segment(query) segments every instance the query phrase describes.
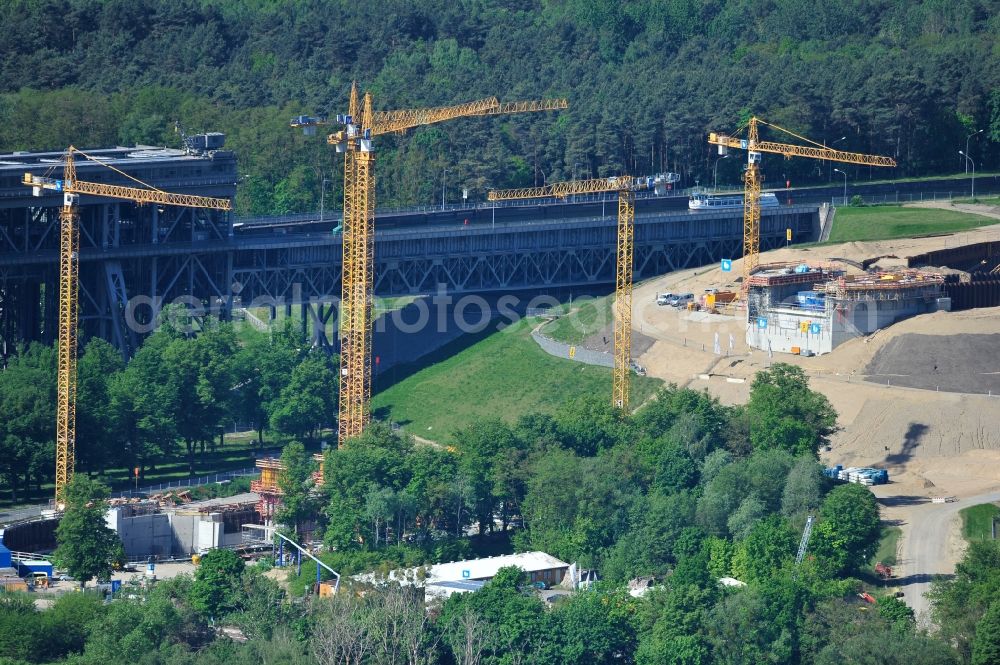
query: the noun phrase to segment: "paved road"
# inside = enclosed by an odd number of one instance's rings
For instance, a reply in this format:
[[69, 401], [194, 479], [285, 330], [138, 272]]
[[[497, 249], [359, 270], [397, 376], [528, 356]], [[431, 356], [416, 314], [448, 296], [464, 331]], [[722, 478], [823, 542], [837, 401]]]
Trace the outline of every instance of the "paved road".
[[32, 518], [41, 515], [41, 511], [50, 507], [46, 504], [36, 504], [38, 505], [19, 506], [19, 507], [0, 510], [0, 525], [12, 523]]
[[903, 531], [900, 562], [897, 568], [898, 581], [904, 592], [906, 601], [915, 611], [919, 625], [927, 628], [930, 624], [930, 603], [925, 596], [935, 575], [952, 575], [959, 555], [955, 545], [961, 543], [959, 511], [966, 507], [1000, 500], [1000, 490], [961, 499], [953, 503], [935, 504], [925, 497], [883, 497], [882, 503], [902, 505], [909, 503], [912, 507], [908, 510], [909, 518], [901, 527]]

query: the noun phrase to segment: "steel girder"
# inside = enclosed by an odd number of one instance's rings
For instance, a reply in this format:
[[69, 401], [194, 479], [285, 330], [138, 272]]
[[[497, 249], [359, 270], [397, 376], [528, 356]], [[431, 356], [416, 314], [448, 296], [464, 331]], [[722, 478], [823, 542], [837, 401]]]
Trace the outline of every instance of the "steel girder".
[[[80, 317], [84, 333], [112, 340], [123, 296], [127, 298], [126, 324], [139, 323], [138, 333], [146, 331], [154, 310], [175, 301], [227, 318], [232, 307], [257, 305], [277, 307], [301, 303], [340, 303], [342, 247], [338, 236], [269, 238], [265, 241], [237, 239], [188, 243], [128, 244], [119, 236], [120, 247], [88, 249], [87, 244], [102, 236], [103, 215], [115, 220], [117, 212], [110, 209], [98, 215], [92, 212], [86, 235], [81, 222]], [[553, 222], [383, 232], [376, 237], [374, 291], [381, 296], [436, 293], [441, 285], [452, 294], [525, 290], [614, 284], [616, 217]], [[742, 248], [742, 219], [737, 214], [667, 214], [638, 216], [635, 221], [635, 280], [739, 256]], [[47, 306], [49, 291], [54, 295], [57, 264], [48, 259], [12, 264], [2, 262], [11, 253], [0, 251], [0, 334], [7, 343], [34, 339], [53, 340], [56, 310]], [[812, 237], [816, 207], [797, 206], [763, 213], [761, 224], [761, 250], [785, 245], [785, 228], [792, 228], [797, 240]], [[32, 211], [27, 217], [42, 225], [52, 223], [47, 212]], [[19, 228], [0, 225], [17, 244], [24, 241]], [[45, 230], [37, 229], [31, 235], [32, 246], [47, 243]], [[191, 229], [182, 216], [170, 218], [172, 227]], [[0, 232], [0, 247], [10, 240]]]

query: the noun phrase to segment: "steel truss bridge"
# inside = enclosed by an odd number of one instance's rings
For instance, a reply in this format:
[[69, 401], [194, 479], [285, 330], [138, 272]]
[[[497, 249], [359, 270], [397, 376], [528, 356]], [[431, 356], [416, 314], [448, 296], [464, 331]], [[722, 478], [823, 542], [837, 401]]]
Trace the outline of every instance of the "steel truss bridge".
[[[338, 220], [299, 215], [293, 223], [250, 219], [234, 226], [227, 214], [206, 210], [134, 205], [97, 199], [81, 201], [80, 299], [82, 332], [109, 340], [127, 355], [154, 326], [157, 312], [176, 301], [198, 314], [210, 312], [227, 319], [239, 307], [268, 307], [272, 313], [296, 307], [329, 329], [340, 295], [341, 237], [336, 231]], [[526, 206], [515, 210], [473, 208], [438, 212], [400, 213], [377, 218], [375, 292], [380, 295], [493, 293], [590, 287], [614, 283], [615, 208], [594, 202]], [[15, 343], [37, 340], [51, 342], [56, 334], [59, 198], [32, 198], [29, 188], [18, 186], [22, 171], [42, 169], [5, 165], [8, 156], [0, 156], [0, 345], [0, 352], [10, 352]], [[669, 205], [639, 202], [635, 225], [635, 277], [639, 279], [739, 256], [742, 245], [742, 210], [691, 213], [678, 207], [675, 196]], [[165, 190], [213, 196], [233, 196], [237, 172], [230, 153], [140, 162], [146, 180]], [[761, 249], [783, 246], [789, 227], [796, 242], [816, 239], [818, 225], [817, 205], [789, 205], [763, 212]]]

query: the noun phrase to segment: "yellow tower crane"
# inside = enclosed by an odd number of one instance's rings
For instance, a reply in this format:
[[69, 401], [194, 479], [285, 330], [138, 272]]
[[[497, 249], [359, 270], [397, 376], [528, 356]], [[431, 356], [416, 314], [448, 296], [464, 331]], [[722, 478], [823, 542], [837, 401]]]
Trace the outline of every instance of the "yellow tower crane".
[[[748, 151], [747, 167], [744, 173], [745, 196], [744, 205], [743, 289], [747, 287], [749, 277], [759, 264], [760, 240], [760, 204], [761, 182], [760, 167], [761, 153], [774, 153], [783, 155], [787, 158], [802, 157], [873, 166], [896, 167], [896, 162], [892, 158], [832, 149], [756, 117], [752, 118], [732, 134], [709, 133], [708, 142], [719, 146], [719, 155], [727, 154], [728, 148], [740, 148]], [[812, 145], [806, 146], [759, 140], [759, 125], [766, 125]], [[743, 129], [747, 129], [747, 138], [738, 138]]]
[[[374, 269], [374, 226], [375, 190], [373, 137], [389, 133], [403, 134], [408, 129], [462, 117], [484, 116], [565, 109], [569, 106], [565, 99], [501, 103], [494, 97], [452, 106], [377, 112], [373, 111], [371, 94], [367, 93], [359, 100], [356, 83], [351, 90], [347, 115], [337, 116], [334, 121], [344, 128], [329, 135], [326, 142], [345, 154], [342, 268], [340, 383], [338, 425], [338, 444], [343, 445], [346, 440], [360, 434], [370, 421], [372, 317]], [[306, 134], [315, 134], [315, 127], [331, 124], [326, 118], [299, 116], [291, 120], [291, 126], [303, 128]]]
[[[57, 506], [61, 506], [62, 492], [74, 473], [76, 430], [78, 292], [79, 230], [79, 195], [86, 195], [129, 200], [139, 204], [159, 204], [231, 211], [232, 205], [229, 199], [170, 193], [157, 189], [103, 162], [91, 158], [83, 152], [71, 146], [64, 156], [63, 177], [59, 179], [27, 173], [23, 177], [22, 184], [32, 187], [35, 196], [41, 196], [44, 189], [63, 193], [63, 205], [60, 212], [60, 248], [57, 388], [55, 497]], [[140, 184], [142, 188], [81, 181], [77, 180], [75, 158], [76, 153], [101, 164]]]
[[618, 217], [617, 228], [614, 348], [614, 364], [612, 394], [612, 406], [621, 409], [627, 409], [629, 404], [631, 361], [631, 330], [634, 240], [634, 213], [635, 191], [652, 189], [667, 176], [639, 178], [618, 177], [562, 182], [544, 186], [519, 189], [489, 191], [488, 200], [496, 201], [536, 198], [564, 198], [576, 194], [618, 192]]

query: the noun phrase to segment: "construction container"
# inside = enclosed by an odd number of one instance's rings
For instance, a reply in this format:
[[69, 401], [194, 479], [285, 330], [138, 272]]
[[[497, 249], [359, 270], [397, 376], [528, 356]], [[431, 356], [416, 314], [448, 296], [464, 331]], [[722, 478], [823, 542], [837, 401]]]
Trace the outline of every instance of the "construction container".
[[38, 573], [45, 573], [50, 579], [53, 575], [53, 564], [44, 560], [27, 560], [20, 563], [19, 572], [23, 575]]
[[790, 349], [790, 353], [794, 355], [796, 355], [800, 354], [801, 350], [801, 348], [797, 346], [792, 346]]

